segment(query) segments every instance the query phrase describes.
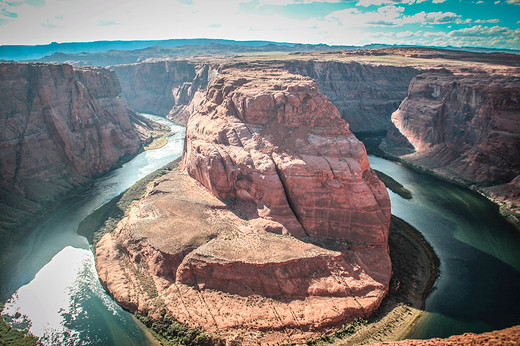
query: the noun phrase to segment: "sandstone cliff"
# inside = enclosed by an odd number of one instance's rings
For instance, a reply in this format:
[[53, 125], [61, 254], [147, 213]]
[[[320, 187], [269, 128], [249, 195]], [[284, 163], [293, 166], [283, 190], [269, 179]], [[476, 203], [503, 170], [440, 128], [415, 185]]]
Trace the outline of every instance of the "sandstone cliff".
[[[389, 137], [390, 141], [401, 143], [408, 141], [415, 152], [400, 157], [405, 160], [445, 176], [469, 182], [489, 183], [508, 182], [520, 174], [520, 78], [518, 74], [508, 75], [474, 70], [455, 72], [445, 70], [421, 74], [413, 79], [407, 96], [399, 107], [392, 115], [392, 120], [396, 130], [390, 132]], [[391, 145], [386, 149], [391, 151]]]
[[122, 90], [131, 106], [135, 109], [140, 111], [168, 117], [181, 124], [186, 124], [188, 117], [203, 100], [208, 83], [216, 76], [216, 70], [209, 65], [192, 63], [184, 61], [168, 60], [159, 60], [126, 65], [117, 65], [111, 67], [117, 74], [121, 82]]
[[343, 119], [348, 122], [353, 132], [386, 132], [391, 124], [390, 116], [406, 96], [409, 84], [413, 77], [421, 72], [416, 67], [365, 64], [355, 62], [325, 61], [311, 61], [292, 61], [285, 64], [286, 68], [291, 72], [310, 77], [316, 81], [321, 91], [338, 109]]
[[108, 170], [126, 155], [135, 154], [145, 138], [140, 138], [135, 128], [146, 138], [147, 121], [139, 118], [125, 103], [117, 77], [113, 72], [99, 68], [78, 68], [68, 65], [0, 63], [0, 102], [2, 106], [0, 124], [0, 188], [2, 195], [2, 229], [14, 227], [20, 223], [27, 224], [31, 218], [44, 204], [54, 201], [72, 189], [85, 183], [92, 177]]
[[348, 124], [341, 119], [336, 108], [319, 92], [315, 82], [310, 79], [278, 71], [249, 71], [223, 72], [209, 89], [206, 102], [189, 120], [186, 135], [186, 144], [183, 165], [188, 172], [221, 199], [239, 199], [249, 206], [254, 215], [266, 220], [266, 227], [276, 232], [297, 235], [315, 235], [376, 244], [385, 244], [389, 222], [390, 208], [386, 190], [370, 168], [364, 147], [349, 130]]
[[388, 290], [391, 268], [388, 250], [388, 230], [390, 218], [390, 203], [385, 187], [370, 168], [364, 147], [352, 134], [334, 106], [328, 102], [311, 79], [274, 69], [236, 68], [224, 68], [210, 86], [204, 104], [189, 118], [182, 166], [193, 178], [177, 170], [157, 180], [150, 186], [146, 195], [118, 225], [114, 232], [103, 237], [96, 246], [96, 264], [100, 279], [115, 300], [127, 309], [158, 318], [163, 308], [178, 321], [229, 338], [238, 334], [246, 344], [287, 340], [297, 341], [359, 317], [368, 317], [379, 305]]

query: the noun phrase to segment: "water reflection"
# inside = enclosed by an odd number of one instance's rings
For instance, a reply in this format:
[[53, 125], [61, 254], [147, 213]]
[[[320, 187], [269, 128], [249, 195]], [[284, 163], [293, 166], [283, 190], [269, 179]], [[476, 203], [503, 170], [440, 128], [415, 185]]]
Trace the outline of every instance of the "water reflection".
[[96, 180], [92, 188], [62, 204], [50, 214], [11, 251], [11, 255], [0, 268], [2, 300], [7, 300], [2, 314], [15, 325], [30, 327], [31, 332], [41, 338], [43, 344], [91, 345], [145, 345], [154, 343], [154, 339], [133, 316], [122, 310], [106, 293], [99, 282], [95, 268], [93, 255], [86, 239], [76, 233], [79, 223], [87, 216], [148, 174], [177, 158], [182, 154], [185, 129], [161, 118], [148, 116], [171, 126], [174, 133], [163, 148], [142, 153], [121, 167]]

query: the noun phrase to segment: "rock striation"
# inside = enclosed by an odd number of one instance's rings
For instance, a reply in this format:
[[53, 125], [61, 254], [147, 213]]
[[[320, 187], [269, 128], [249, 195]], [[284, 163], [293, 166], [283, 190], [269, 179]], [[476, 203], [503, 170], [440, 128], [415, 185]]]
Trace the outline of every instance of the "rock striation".
[[38, 212], [42, 205], [56, 200], [71, 190], [85, 183], [92, 177], [107, 171], [126, 155], [135, 154], [147, 136], [148, 123], [132, 111], [125, 103], [117, 77], [114, 72], [99, 68], [79, 68], [64, 64], [20, 63], [0, 63], [0, 104], [2, 104], [0, 124], [0, 187], [2, 194], [2, 228], [14, 226], [20, 222], [27, 224], [27, 217]]
[[188, 117], [203, 100], [207, 86], [217, 73], [217, 69], [208, 64], [200, 64], [179, 60], [155, 60], [132, 64], [111, 66], [120, 79], [122, 90], [130, 105], [137, 110], [168, 117], [181, 124], [186, 124]]
[[410, 85], [408, 94], [399, 107], [392, 115], [392, 121], [396, 130], [390, 132], [389, 136], [390, 142], [404, 143], [408, 142], [414, 152], [401, 157], [405, 160], [445, 176], [468, 182], [489, 183], [508, 182], [520, 175], [520, 76], [516, 74], [510, 75], [473, 70], [462, 72], [442, 70], [435, 72], [429, 72], [416, 76]]
[[292, 73], [308, 76], [316, 81], [322, 93], [336, 106], [344, 120], [348, 122], [353, 132], [377, 133], [386, 132], [391, 124], [390, 116], [397, 108], [407, 94], [409, 84], [413, 77], [422, 72], [418, 69], [410, 66], [398, 66], [365, 64], [352, 61], [348, 62], [334, 61], [317, 61], [313, 60], [301, 61], [294, 60], [285, 64], [285, 68]]
[[186, 146], [183, 161], [183, 168], [221, 200], [238, 199], [248, 206], [249, 218], [258, 217], [268, 230], [283, 234], [319, 236], [373, 244], [386, 244], [389, 222], [390, 206], [385, 187], [370, 168], [364, 146], [350, 131], [346, 122], [341, 119], [337, 110], [319, 91], [313, 80], [281, 71], [268, 71], [263, 79], [258, 77], [265, 73], [261, 71], [228, 71], [222, 73], [208, 91], [206, 102], [189, 120], [186, 135]]
[[237, 333], [245, 344], [286, 340], [300, 340], [359, 317], [367, 317], [379, 306], [388, 289], [392, 269], [388, 252], [388, 230], [390, 219], [390, 202], [385, 187], [370, 168], [364, 147], [352, 134], [334, 106], [321, 94], [313, 80], [281, 70], [247, 67], [226, 67], [209, 87], [204, 103], [188, 120], [185, 151], [182, 161], [183, 171], [176, 169], [151, 184], [145, 196], [118, 225], [114, 232], [103, 237], [96, 246], [96, 264], [100, 279], [107, 290], [124, 308], [160, 319], [162, 309], [182, 323], [230, 338]]

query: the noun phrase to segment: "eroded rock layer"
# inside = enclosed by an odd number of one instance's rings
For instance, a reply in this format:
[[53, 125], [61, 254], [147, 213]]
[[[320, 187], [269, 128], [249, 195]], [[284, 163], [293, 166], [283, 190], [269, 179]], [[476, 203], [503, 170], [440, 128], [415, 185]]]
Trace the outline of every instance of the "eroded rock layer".
[[184, 324], [209, 332], [220, 333], [221, 337], [229, 339], [238, 334], [245, 344], [286, 340], [295, 341], [314, 336], [328, 328], [352, 321], [356, 317], [366, 318], [378, 307], [387, 291], [391, 268], [387, 249], [383, 247], [353, 245], [319, 238], [282, 236], [256, 228], [256, 223], [241, 218], [195, 180], [179, 170], [174, 171], [154, 182], [143, 199], [130, 210], [128, 217], [121, 221], [114, 232], [103, 237], [96, 246], [96, 265], [100, 280], [114, 299], [126, 309], [156, 318], [165, 312]]
[[392, 116], [392, 120], [397, 130], [390, 134], [389, 139], [400, 144], [409, 143], [415, 152], [401, 157], [406, 160], [445, 176], [471, 182], [484, 182], [488, 183], [509, 182], [520, 174], [520, 77], [516, 74], [508, 75], [474, 70], [456, 73], [444, 70], [436, 72], [430, 72], [419, 75], [412, 82], [407, 96]]
[[278, 70], [264, 71], [245, 71], [228, 69], [224, 71], [209, 89], [206, 102], [188, 121], [183, 168], [221, 199], [236, 199], [244, 202], [249, 218], [258, 217], [257, 221], [264, 229], [283, 234], [319, 236], [347, 240], [351, 242], [386, 246], [390, 214], [390, 205], [386, 189], [370, 168], [365, 148], [349, 130], [347, 123], [341, 119], [337, 110], [319, 91], [313, 80]]
[[125, 155], [136, 153], [143, 140], [135, 129], [146, 138], [147, 121], [139, 118], [124, 102], [116, 75], [109, 70], [98, 68], [79, 68], [68, 65], [0, 63], [0, 114], [0, 179], [2, 218], [2, 228], [15, 224], [26, 216], [38, 211], [42, 204], [55, 200], [59, 196], [87, 181], [93, 176], [107, 171]]
[[228, 338], [238, 334], [246, 344], [304, 338], [359, 317], [368, 317], [379, 305], [387, 292], [391, 271], [387, 240], [390, 217], [390, 203], [385, 187], [370, 168], [364, 147], [351, 133], [335, 107], [328, 102], [311, 79], [276, 70], [248, 68], [225, 68], [209, 88], [205, 102], [188, 121], [185, 151], [182, 162], [183, 172], [176, 170], [154, 182], [144, 197], [118, 225], [114, 232], [103, 237], [96, 247], [96, 264], [100, 279], [110, 294], [125, 308], [158, 318], [163, 310], [181, 322]]

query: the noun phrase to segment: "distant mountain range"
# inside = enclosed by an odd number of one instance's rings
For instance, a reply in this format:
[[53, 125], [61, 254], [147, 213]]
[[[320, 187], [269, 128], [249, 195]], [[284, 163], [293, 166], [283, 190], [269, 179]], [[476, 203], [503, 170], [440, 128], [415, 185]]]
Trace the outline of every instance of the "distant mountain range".
[[[256, 48], [268, 46], [274, 46], [281, 48], [299, 50], [318, 50], [331, 49], [331, 46], [321, 44], [317, 45], [308, 45], [292, 43], [265, 41], [240, 41], [220, 39], [171, 39], [167, 40], [126, 41], [103, 41], [87, 42], [53, 43], [45, 45], [8, 45], [0, 46], [0, 59], [7, 60], [36, 60], [57, 53], [71, 54], [86, 53], [98, 53], [116, 50], [121, 51], [140, 50], [152, 47], [171, 48], [186, 46], [203, 46], [220, 45]], [[353, 46], [339, 46], [334, 49], [356, 48]]]
[[[53, 43], [45, 45], [6, 45], [0, 46], [0, 60], [10, 60], [19, 61], [36, 60], [46, 62], [65, 62], [69, 61], [77, 64], [94, 65], [106, 65], [136, 62], [140, 59], [148, 57], [158, 57], [169, 56], [176, 57], [199, 56], [221, 54], [225, 55], [252, 52], [267, 52], [278, 51], [289, 52], [330, 51], [395, 47], [391, 45], [379, 44], [374, 44], [363, 46], [333, 46], [322, 44], [304, 44], [267, 41], [240, 41], [220, 39], [202, 39], [178, 39], [134, 41], [103, 41], [87, 42]], [[444, 47], [448, 49], [475, 52], [503, 52], [515, 54], [520, 54], [520, 50], [505, 50], [469, 47]]]

